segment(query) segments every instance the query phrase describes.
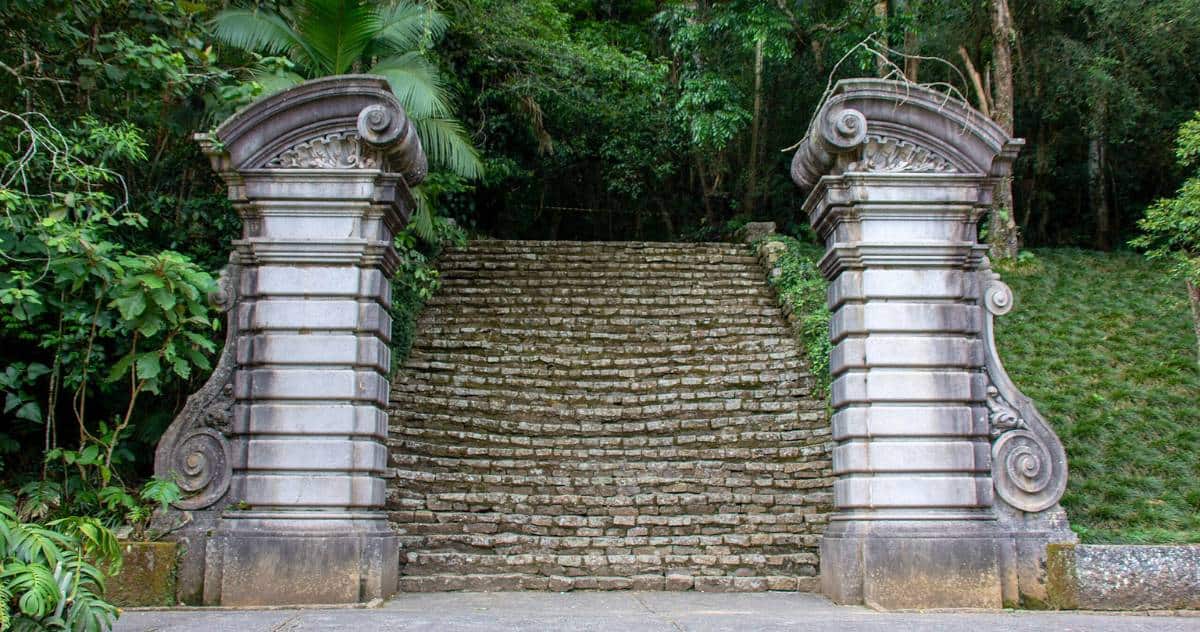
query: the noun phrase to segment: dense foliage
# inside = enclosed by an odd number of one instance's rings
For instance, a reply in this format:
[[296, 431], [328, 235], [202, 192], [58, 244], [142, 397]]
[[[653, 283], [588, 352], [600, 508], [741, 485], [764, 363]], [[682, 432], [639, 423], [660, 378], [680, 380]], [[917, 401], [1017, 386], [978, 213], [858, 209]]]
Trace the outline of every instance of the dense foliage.
[[785, 308], [796, 315], [796, 329], [800, 344], [820, 393], [826, 393], [830, 380], [830, 355], [832, 348], [830, 337], [830, 312], [826, 305], [828, 284], [818, 268], [817, 263], [823, 253], [818, 246], [789, 237], [773, 236], [768, 238], [770, 245], [759, 246], [778, 250], [778, 256], [770, 280]]
[[[1168, 140], [1200, 104], [1200, 4], [1191, 0], [444, 0], [399, 0], [377, 3], [324, 0], [9, 0], [0, 17], [0, 380], [0, 477], [43, 522], [77, 514], [145, 526], [149, 508], [173, 494], [165, 480], [142, 487], [159, 434], [205, 376], [222, 332], [204, 300], [240, 226], [222, 187], [191, 139], [252, 99], [304, 78], [346, 71], [383, 72], [418, 123], [437, 169], [421, 188], [419, 220], [397, 238], [402, 261], [393, 310], [400, 358], [421, 306], [438, 284], [431, 258], [443, 244], [462, 240], [463, 232], [527, 238], [714, 239], [749, 219], [772, 219], [794, 236], [806, 233], [784, 150], [800, 139], [830, 81], [864, 73], [933, 84], [968, 99], [1028, 140], [1015, 173], [1010, 217], [1030, 244], [1114, 247], [1132, 238], [1139, 219], [1148, 236], [1137, 245], [1176, 262], [1195, 288], [1197, 182], [1184, 171], [1195, 168], [1197, 123], [1184, 126], [1177, 160]], [[804, 313], [804, 338], [817, 372], [826, 354], [817, 276], [801, 240], [785, 242], [780, 291]], [[1162, 498], [1166, 509], [1139, 517], [1186, 531], [1187, 492], [1148, 483], [1087, 495], [1088, 466], [1073, 453], [1083, 475], [1066, 500], [1087, 529], [1111, 524], [1078, 512], [1098, 498], [1123, 511], [1132, 498]], [[1138, 375], [1107, 375], [1113, 406], [1156, 418], [1159, 403], [1193, 426], [1198, 413], [1170, 398], [1196, 384], [1165, 352], [1184, 338], [1173, 337], [1140, 347], [1159, 359], [1154, 407], [1113, 385]], [[1116, 258], [1132, 276], [1089, 277], [1108, 297], [1167, 309], [1183, 293], [1128, 258]], [[1083, 420], [1082, 405], [1022, 374], [1054, 418]], [[1107, 321], [1051, 341], [1076, 350], [1111, 324]], [[1021, 282], [1070, 284], [1047, 254], [1045, 272]], [[1072, 360], [1134, 364], [1143, 359], [1102, 357]], [[1120, 432], [1108, 417], [1092, 425]], [[1081, 254], [1070, 262], [1104, 267]], [[1044, 379], [1073, 374], [1059, 366]]]
[[1190, 299], [1198, 345], [1200, 345], [1200, 111], [1181, 127], [1177, 141], [1176, 155], [1182, 165], [1196, 169], [1195, 173], [1183, 183], [1174, 197], [1159, 200], [1148, 208], [1145, 216], [1138, 224], [1146, 234], [1134, 240], [1133, 244], [1146, 248], [1149, 258], [1169, 261], [1176, 276], [1184, 280]]

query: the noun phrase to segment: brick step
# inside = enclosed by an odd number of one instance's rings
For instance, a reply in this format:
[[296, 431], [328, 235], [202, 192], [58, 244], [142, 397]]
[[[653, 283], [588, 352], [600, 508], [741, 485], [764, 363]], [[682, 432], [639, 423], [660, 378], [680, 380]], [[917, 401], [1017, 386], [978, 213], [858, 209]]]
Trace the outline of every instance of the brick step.
[[733, 432], [752, 429], [761, 432], [780, 432], [802, 430], [824, 440], [824, 409], [817, 404], [809, 401], [801, 401], [795, 409], [781, 412], [755, 413], [742, 412], [720, 415], [642, 419], [627, 421], [594, 421], [557, 418], [546, 420], [533, 419], [526, 415], [515, 415], [510, 417], [467, 415], [456, 409], [441, 411], [412, 407], [397, 409], [389, 413], [390, 424], [395, 427], [406, 426], [459, 429], [464, 428], [507, 434], [535, 436], [565, 436], [575, 438], [588, 438], [602, 435], [611, 437], [634, 436], [650, 438], [701, 433]]
[[752, 250], [744, 246], [708, 248], [700, 247], [653, 247], [621, 248], [582, 246], [575, 246], [560, 248], [519, 247], [515, 248], [505, 247], [499, 248], [478, 242], [463, 248], [452, 247], [443, 251], [442, 258], [467, 262], [483, 259], [522, 259], [564, 262], [583, 260], [603, 263], [616, 261], [647, 265], [662, 263], [738, 263], [748, 265], [756, 265], [757, 259]]
[[555, 340], [533, 339], [526, 341], [444, 340], [420, 338], [414, 343], [414, 351], [429, 353], [462, 353], [461, 349], [483, 350], [489, 357], [507, 354], [523, 354], [530, 357], [530, 362], [565, 363], [577, 358], [592, 362], [610, 362], [614, 364], [633, 358], [641, 362], [647, 361], [691, 363], [705, 355], [716, 360], [731, 356], [741, 358], [750, 355], [790, 352], [796, 358], [795, 339], [781, 331], [779, 336], [763, 336], [741, 340], [707, 339], [701, 341], [674, 343], [644, 343], [633, 349], [617, 344], [577, 344]]
[[665, 304], [657, 303], [643, 299], [631, 302], [624, 299], [625, 304], [605, 303], [588, 301], [572, 305], [565, 301], [535, 303], [527, 297], [509, 298], [503, 301], [499, 296], [482, 301], [477, 295], [471, 300], [458, 300], [452, 295], [437, 294], [426, 307], [426, 312], [448, 315], [467, 312], [520, 316], [532, 315], [546, 317], [559, 316], [624, 317], [638, 317], [647, 318], [660, 317], [695, 318], [744, 315], [751, 316], [770, 316], [780, 312], [773, 298], [740, 298], [730, 299], [724, 296], [707, 299], [700, 297], [676, 297]]
[[[728, 490], [691, 493], [642, 490], [634, 494], [612, 493], [583, 495], [557, 489], [552, 493], [519, 493], [494, 490], [482, 491], [446, 491], [434, 481], [406, 477], [401, 474], [396, 477], [413, 485], [400, 490], [388, 499], [395, 502], [414, 501], [429, 508], [444, 507], [454, 511], [469, 512], [468, 519], [473, 521], [481, 508], [492, 514], [508, 513], [501, 508], [519, 508], [522, 524], [549, 527], [587, 527], [596, 528], [667, 525], [675, 526], [667, 519], [695, 507], [717, 508], [720, 515], [684, 515], [681, 524], [738, 524], [729, 520], [745, 513], [742, 509], [754, 506], [776, 517], [783, 513], [798, 518], [813, 514], [812, 504], [822, 502], [829, 494], [812, 485], [807, 489], [773, 489], [771, 480], [756, 480], [750, 491], [734, 492]], [[716, 489], [725, 482], [713, 477], [703, 486]], [[655, 511], [632, 513], [628, 508], [648, 507]], [[619, 486], [599, 486], [592, 484], [593, 488], [619, 490]], [[614, 517], [627, 519], [613, 522]]]
[[526, 373], [487, 371], [498, 366], [471, 362], [444, 363], [445, 367], [437, 372], [427, 371], [432, 368], [431, 362], [411, 361], [405, 363], [396, 379], [397, 387], [412, 381], [419, 384], [446, 386], [491, 386], [540, 387], [544, 389], [559, 388], [568, 383], [573, 391], [614, 391], [637, 392], [668, 389], [685, 384], [691, 385], [713, 383], [735, 386], [789, 384], [809, 379], [810, 375], [796, 363], [790, 367], [784, 362], [758, 362], [761, 368], [748, 365], [738, 369], [705, 367], [692, 369], [668, 365], [644, 368], [639, 378], [637, 369], [599, 369], [585, 374], [582, 368], [574, 372], [545, 369], [538, 371], [533, 367]]
[[[498, 555], [539, 554], [568, 549], [598, 551], [600, 555], [694, 555], [706, 550], [712, 554], [732, 554], [752, 552], [766, 552], [786, 554], [816, 550], [820, 543], [820, 536], [785, 532], [745, 534], [737, 533], [724, 533], [712, 535], [613, 535], [591, 536], [551, 536], [500, 531], [496, 533], [431, 533], [416, 535], [401, 533], [398, 537], [403, 548], [445, 551], [478, 552], [487, 551]], [[409, 524], [431, 523], [440, 518], [454, 519], [454, 515], [424, 511], [411, 512], [393, 512], [388, 517], [401, 531]]]
[[812, 433], [807, 430], [776, 432], [769, 431], [717, 432], [699, 434], [651, 437], [641, 436], [603, 435], [584, 437], [552, 436], [529, 436], [437, 428], [415, 427], [409, 424], [400, 423], [391, 427], [390, 433], [398, 438], [426, 441], [451, 440], [459, 444], [477, 447], [504, 447], [508, 446], [530, 448], [572, 449], [619, 448], [636, 448], [645, 449], [679, 447], [698, 448], [709, 446], [734, 445], [741, 447], [754, 447], [770, 445], [781, 447], [806, 446], [812, 443]]
[[635, 348], [642, 344], [680, 344], [716, 340], [752, 340], [763, 337], [776, 337], [780, 332], [780, 327], [767, 323], [750, 322], [739, 325], [715, 323], [711, 326], [686, 329], [650, 327], [640, 327], [636, 325], [617, 325], [585, 327], [556, 326], [552, 324], [527, 324], [517, 321], [470, 324], [437, 322], [432, 319], [422, 319], [417, 329], [417, 334], [447, 340], [471, 341], [481, 339], [494, 340], [499, 337], [517, 341], [528, 340], [562, 340], [585, 344], [597, 341], [601, 342], [620, 341], [625, 348]]
[[[394, 478], [404, 482], [404, 488], [396, 493], [406, 497], [417, 492], [422, 495], [439, 485], [438, 491], [453, 489], [476, 490], [487, 489], [486, 493], [519, 494], [521, 501], [546, 507], [578, 503], [586, 507], [623, 506], [626, 498], [635, 504], [647, 494], [676, 494], [680, 501], [702, 496], [704, 500], [719, 503], [750, 504], [773, 504], [776, 493], [816, 489], [812, 479], [832, 477], [825, 469], [828, 465], [828, 458], [801, 463], [792, 463], [767, 469], [762, 463], [757, 470], [722, 471], [719, 463], [710, 468], [699, 468], [689, 475], [681, 473], [672, 476], [640, 475], [618, 472], [611, 475], [575, 472], [568, 475], [548, 475], [543, 468], [535, 466], [521, 467], [520, 463], [495, 466], [495, 471], [479, 474], [461, 470], [435, 471], [406, 468], [432, 464], [438, 461], [414, 455], [394, 470]], [[731, 480], [736, 483], [750, 481], [741, 492], [727, 486]]]
[[770, 480], [773, 485], [785, 485], [787, 480], [784, 474], [809, 471], [810, 462], [825, 464], [829, 459], [830, 446], [825, 442], [814, 446], [813, 454], [802, 462], [793, 458], [760, 458], [750, 462], [743, 459], [724, 459], [718, 454], [686, 461], [675, 459], [643, 459], [624, 463], [614, 460], [559, 460], [547, 454], [529, 454], [496, 458], [486, 453], [448, 455], [417, 451], [391, 452], [390, 463], [399, 470], [426, 472], [433, 476], [455, 472], [462, 473], [465, 481], [472, 481], [474, 476], [543, 476], [550, 480], [595, 477], [597, 481], [625, 477], [702, 478], [724, 484], [734, 490], [752, 490], [758, 480]]
[[497, 272], [516, 272], [528, 276], [542, 276], [558, 274], [566, 278], [579, 274], [586, 278], [600, 273], [611, 276], [623, 275], [630, 279], [654, 277], [673, 279], [682, 274], [701, 273], [716, 277], [727, 275], [739, 276], [751, 273], [751, 266], [740, 262], [705, 262], [690, 261], [647, 263], [632, 261], [605, 261], [587, 258], [579, 258], [573, 261], [558, 261], [504, 257], [492, 259], [469, 258], [457, 259], [440, 259], [437, 265], [440, 274], [452, 278], [469, 274], [489, 276]]
[[490, 592], [526, 590], [535, 591], [612, 590], [730, 592], [764, 592], [768, 591], [819, 592], [818, 577], [776, 576], [743, 577], [713, 576], [701, 576], [683, 573], [642, 575], [628, 577], [558, 576], [511, 574], [461, 574], [407, 575], [400, 577], [400, 592], [434, 592], [457, 591]]
[[732, 315], [704, 318], [664, 318], [621, 316], [605, 317], [583, 316], [561, 316], [541, 317], [529, 315], [514, 316], [501, 316], [485, 313], [458, 313], [449, 314], [426, 313], [419, 319], [417, 327], [421, 330], [442, 329], [447, 331], [460, 330], [467, 334], [480, 330], [549, 330], [615, 332], [648, 332], [661, 333], [683, 331], [694, 332], [716, 329], [783, 327], [785, 322], [781, 315], [737, 317]]
[[550, 575], [598, 575], [625, 576], [683, 570], [704, 571], [714, 574], [727, 574], [816, 575], [817, 556], [814, 552], [761, 554], [691, 555], [631, 555], [561, 554], [542, 553], [536, 554], [498, 555], [482, 553], [401, 551], [405, 574], [425, 575], [467, 570], [472, 573], [513, 573]]
[[716, 447], [626, 448], [571, 448], [489, 447], [486, 451], [474, 446], [450, 445], [408, 438], [402, 439], [390, 437], [387, 441], [390, 450], [434, 456], [451, 457], [470, 457], [485, 451], [489, 460], [526, 459], [552, 459], [561, 465], [570, 460], [589, 461], [579, 464], [581, 472], [589, 467], [595, 468], [602, 462], [619, 462], [623, 460], [631, 465], [643, 461], [679, 461], [700, 460], [723, 461], [751, 460], [782, 461], [820, 456], [827, 452], [826, 446], [820, 444], [797, 446]]
[[[388, 506], [388, 514], [395, 523], [396, 532], [412, 539], [414, 550], [492, 550], [486, 547], [451, 546], [446, 547], [427, 544], [425, 538], [491, 535], [518, 535], [538, 538], [543, 543], [535, 547], [525, 547], [524, 552], [539, 552], [563, 550], [576, 554], [602, 554], [648, 552], [654, 548], [629, 545], [643, 536], [681, 539], [700, 536], [719, 536], [723, 534], [786, 535], [795, 530], [803, 530], [815, 543], [818, 536], [814, 533], [826, 524], [828, 507], [814, 507], [820, 514], [772, 513], [749, 507], [744, 509], [736, 507], [726, 514], [716, 507], [698, 506], [693, 510], [705, 513], [705, 521], [683, 513], [644, 515], [617, 514], [604, 517], [606, 527], [580, 527], [543, 524], [565, 516], [525, 515], [526, 508], [518, 506], [500, 508], [494, 512], [483, 508], [476, 511], [442, 510], [436, 502], [433, 509], [416, 502], [405, 502], [401, 499]], [[716, 553], [744, 552], [726, 547], [668, 547], [661, 552]], [[773, 546], [749, 549], [759, 552], [793, 553], [805, 549], [792, 546]], [[428, 522], [413, 521], [406, 516], [432, 514]], [[556, 542], [551, 549], [548, 541]]]
[[757, 376], [727, 375], [723, 376], [695, 377], [687, 376], [676, 379], [664, 379], [660, 382], [671, 386], [654, 385], [641, 389], [615, 383], [608, 389], [580, 388], [574, 384], [548, 388], [513, 384], [454, 385], [437, 383], [424, 383], [414, 380], [398, 381], [394, 386], [395, 392], [430, 398], [502, 399], [517, 405], [552, 403], [557, 406], [581, 410], [599, 407], [627, 406], [643, 406], [688, 402], [711, 402], [717, 399], [724, 405], [713, 410], [752, 410], [768, 399], [795, 399], [807, 396], [811, 388], [797, 380], [783, 380], [775, 382], [762, 383]]
[[[715, 279], [710, 276], [706, 281], [689, 280], [682, 281], [672, 278], [652, 282], [644, 277], [630, 278], [628, 282], [608, 284], [590, 281], [570, 283], [570, 275], [553, 276], [555, 271], [549, 270], [546, 281], [562, 280], [568, 282], [527, 284], [509, 283], [508, 279], [487, 278], [477, 279], [462, 279], [450, 273], [444, 273], [444, 288], [458, 296], [484, 295], [488, 296], [509, 295], [548, 297], [626, 297], [649, 298], [665, 301], [675, 297], [763, 297], [770, 296], [771, 290], [762, 281]], [[533, 276], [527, 269], [522, 276], [527, 278]]]
[[444, 287], [476, 287], [501, 284], [523, 287], [603, 287], [637, 285], [665, 287], [687, 284], [705, 287], [763, 285], [764, 271], [759, 266], [744, 266], [723, 268], [715, 270], [681, 271], [675, 270], [661, 271], [652, 267], [638, 268], [580, 268], [564, 271], [548, 268], [519, 269], [515, 268], [493, 269], [444, 266], [438, 269]]
[[729, 309], [749, 309], [770, 307], [776, 299], [766, 295], [733, 297], [696, 294], [665, 297], [630, 297], [609, 295], [597, 296], [574, 296], [554, 297], [461, 295], [449, 293], [437, 293], [426, 303], [426, 309], [444, 310], [462, 307], [480, 309], [486, 308], [524, 310], [538, 309], [557, 310], [569, 309], [570, 313], [587, 314], [609, 314], [621, 310], [634, 309], [636, 314], [651, 316], [665, 310], [676, 310], [670, 313], [705, 313], [707, 309], [714, 313], [727, 313]]
[[537, 350], [523, 347], [508, 354], [490, 350], [486, 353], [471, 353], [414, 348], [402, 368], [413, 373], [404, 375], [404, 379], [418, 375], [423, 379], [433, 380], [450, 378], [445, 372], [491, 375], [501, 372], [506, 375], [552, 379], [565, 381], [626, 379], [631, 380], [688, 375], [720, 375], [742, 372], [768, 372], [799, 371], [804, 378], [810, 375], [805, 366], [791, 349], [767, 351], [762, 349], [754, 349], [740, 353], [725, 351], [718, 357], [712, 357], [710, 349], [687, 355], [672, 355], [656, 358], [654, 363], [647, 363], [646, 356], [603, 358], [539, 354]]
[[408, 410], [452, 412], [476, 416], [500, 415], [501, 419], [513, 419], [559, 421], [567, 420], [576, 421], [616, 422], [665, 420], [675, 418], [712, 418], [736, 414], [781, 413], [799, 410], [803, 404], [789, 399], [802, 400], [808, 392], [807, 386], [793, 389], [793, 394], [777, 399], [761, 399], [745, 396], [724, 397], [715, 393], [690, 399], [645, 403], [623, 403], [593, 402], [581, 398], [578, 403], [561, 400], [524, 398], [518, 402], [492, 399], [448, 399], [439, 395], [427, 396], [411, 391], [404, 391], [400, 384], [396, 397], [403, 391]]
[[659, 249], [673, 252], [707, 250], [732, 250], [743, 251], [748, 247], [743, 243], [714, 241], [704, 242], [619, 241], [605, 241], [599, 240], [587, 241], [565, 240], [533, 240], [482, 238], [467, 242], [466, 246], [451, 249], [476, 248], [504, 248], [554, 250], [579, 248], [592, 249], [625, 250], [654, 250]]
[[672, 401], [676, 399], [696, 399], [701, 395], [713, 393], [712, 388], [728, 389], [717, 392], [716, 397], [733, 397], [726, 390], [734, 389], [747, 391], [749, 396], [757, 397], [769, 394], [764, 389], [783, 388], [803, 388], [807, 394], [807, 375], [798, 371], [751, 373], [674, 374], [655, 379], [637, 380], [624, 378], [601, 380], [580, 380], [568, 383], [542, 378], [526, 378], [509, 375], [486, 376], [472, 373], [470, 367], [458, 366], [453, 373], [435, 374], [438, 379], [413, 373], [410, 380], [398, 374], [393, 391], [431, 394], [446, 393], [461, 396], [490, 396], [513, 388], [529, 397], [540, 398], [546, 396], [570, 395], [574, 399], [587, 398], [588, 402], [602, 402], [606, 404], [649, 403]]

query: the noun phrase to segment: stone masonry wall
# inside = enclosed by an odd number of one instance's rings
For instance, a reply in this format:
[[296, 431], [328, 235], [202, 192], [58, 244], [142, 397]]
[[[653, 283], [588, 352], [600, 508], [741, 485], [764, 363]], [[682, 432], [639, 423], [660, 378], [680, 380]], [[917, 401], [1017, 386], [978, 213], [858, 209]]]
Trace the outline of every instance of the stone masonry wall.
[[421, 317], [412, 354], [395, 377], [390, 414], [390, 463], [397, 473], [388, 486], [389, 519], [401, 536], [402, 591], [532, 589], [815, 590], [820, 535], [831, 507], [828, 422], [824, 402], [810, 396], [811, 381], [760, 264], [746, 245], [690, 244], [476, 241], [441, 258], [443, 285]]

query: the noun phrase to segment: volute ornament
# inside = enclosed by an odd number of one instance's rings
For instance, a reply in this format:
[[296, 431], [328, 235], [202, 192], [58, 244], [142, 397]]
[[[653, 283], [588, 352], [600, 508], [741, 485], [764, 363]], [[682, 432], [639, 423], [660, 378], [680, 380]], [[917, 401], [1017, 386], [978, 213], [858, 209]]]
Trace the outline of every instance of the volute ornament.
[[992, 445], [992, 473], [994, 489], [1002, 502], [1022, 512], [1037, 513], [1050, 509], [1057, 504], [1065, 490], [1067, 478], [1067, 464], [1065, 452], [1059, 439], [1028, 397], [1019, 391], [1007, 374], [997, 353], [994, 336], [994, 317], [1010, 312], [1014, 304], [1012, 290], [991, 270], [986, 258], [978, 276], [982, 287], [980, 299], [984, 312], [984, 343], [988, 383], [986, 400]]
[[185, 496], [172, 505], [179, 510], [197, 510], [211, 507], [226, 495], [232, 479], [232, 470], [230, 448], [226, 435], [231, 430], [233, 402], [232, 381], [235, 368], [236, 318], [233, 310], [237, 301], [236, 279], [240, 277], [240, 266], [230, 262], [222, 271], [215, 290], [207, 297], [214, 307], [227, 314], [227, 330], [224, 348], [208, 381], [187, 400], [183, 409], [164, 433], [156, 450], [155, 475], [177, 482]]

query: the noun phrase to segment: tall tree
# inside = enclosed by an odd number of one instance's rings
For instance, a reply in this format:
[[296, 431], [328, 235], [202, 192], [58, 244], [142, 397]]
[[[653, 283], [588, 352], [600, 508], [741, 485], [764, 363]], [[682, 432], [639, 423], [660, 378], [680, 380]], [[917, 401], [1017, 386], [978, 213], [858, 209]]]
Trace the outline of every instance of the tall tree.
[[[1014, 133], [1014, 84], [1012, 54], [1012, 43], [1018, 35], [1013, 26], [1008, 0], [991, 0], [992, 62], [994, 79], [991, 84], [992, 117], [1011, 137]], [[994, 204], [989, 217], [989, 252], [993, 259], [1008, 259], [1016, 257], [1019, 246], [1019, 232], [1015, 220], [1012, 179], [1010, 175], [996, 185]]]

